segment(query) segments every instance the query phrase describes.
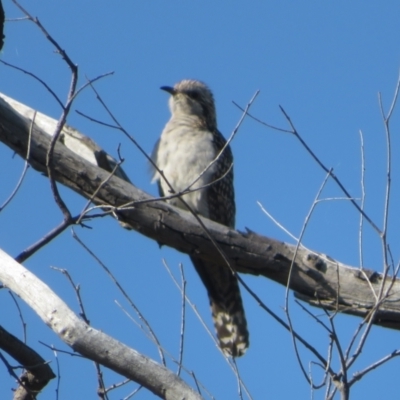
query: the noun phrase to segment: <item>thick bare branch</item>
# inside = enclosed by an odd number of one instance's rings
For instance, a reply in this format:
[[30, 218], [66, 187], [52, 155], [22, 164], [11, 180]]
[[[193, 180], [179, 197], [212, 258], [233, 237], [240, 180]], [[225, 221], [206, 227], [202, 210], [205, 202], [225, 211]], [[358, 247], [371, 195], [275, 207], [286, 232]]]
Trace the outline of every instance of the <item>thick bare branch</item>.
[[[350, 267], [334, 260], [325, 255], [303, 248], [297, 250], [295, 246], [258, 235], [252, 232], [242, 233], [228, 228], [203, 218], [206, 227], [238, 272], [264, 276], [286, 286], [293, 258], [295, 257], [290, 280], [290, 288], [296, 292], [299, 298], [315, 306], [331, 309], [366, 318], [376, 305], [375, 297], [381, 287], [382, 277], [379, 273]], [[188, 254], [194, 254], [205, 259], [225, 264], [204, 230], [189, 213], [169, 205], [162, 201], [158, 201], [124, 180], [124, 174], [120, 178], [113, 176], [107, 181], [110, 169], [99, 167], [94, 154], [90, 155], [90, 149], [94, 147], [103, 153], [92, 141], [79, 134], [81, 139], [75, 141], [72, 150], [66, 147], [68, 140], [56, 144], [54, 154], [54, 175], [56, 180], [89, 199], [97, 189], [97, 194], [93, 202], [105, 208], [114, 208], [115, 214], [133, 229], [159, 242]], [[27, 116], [34, 111], [20, 104], [19, 109], [26, 108], [22, 116], [0, 99], [0, 140], [23, 157], [26, 153], [30, 120]], [[384, 300], [374, 318], [374, 323], [400, 330], [400, 280], [395, 280], [388, 297]], [[32, 133], [31, 154], [30, 160], [33, 167], [42, 172], [46, 172], [46, 153], [50, 140], [49, 132], [39, 122], [42, 116], [39, 112], [36, 117], [36, 126]], [[80, 156], [82, 146], [88, 154], [85, 159]], [[107, 182], [98, 190], [100, 183]], [[384, 286], [389, 287], [390, 278]]]
[[80, 354], [109, 368], [139, 383], [160, 397], [167, 400], [189, 399], [198, 400], [202, 397], [193, 390], [175, 374], [166, 368], [100, 331], [88, 325], [74, 313], [68, 307], [49, 287], [0, 249], [0, 281], [24, 300], [55, 333], [67, 344]]
[[14, 394], [14, 399], [27, 400], [33, 400], [39, 392], [46, 386], [49, 381], [55, 377], [54, 373], [50, 367], [42, 357], [38, 353], [0, 326], [0, 348], [6, 352], [11, 356], [26, 370], [19, 379], [20, 384]]

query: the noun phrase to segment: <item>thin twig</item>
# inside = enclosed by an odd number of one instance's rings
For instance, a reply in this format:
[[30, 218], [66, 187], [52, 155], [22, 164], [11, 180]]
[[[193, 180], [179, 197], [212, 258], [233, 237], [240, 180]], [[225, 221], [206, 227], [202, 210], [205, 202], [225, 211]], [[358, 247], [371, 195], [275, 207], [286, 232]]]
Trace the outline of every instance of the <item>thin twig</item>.
[[[296, 242], [298, 243], [299, 242], [298, 238], [297, 238], [287, 229], [276, 219], [268, 212], [261, 202], [257, 201], [258, 206], [259, 206], [263, 213], [267, 215], [267, 217], [271, 219], [273, 223], [285, 233], [292, 239]], [[302, 247], [304, 247], [303, 244]]]
[[[53, 97], [63, 110], [64, 106], [62, 102], [55, 92], [53, 91], [49, 85], [36, 75], [24, 69], [9, 63], [5, 61], [0, 59], [0, 62], [9, 67], [13, 68], [30, 76], [35, 79], [43, 85], [46, 89]], [[29, 19], [28, 16], [27, 19]]]
[[309, 310], [300, 302], [297, 300], [295, 300], [295, 303], [302, 308], [302, 310], [308, 314], [310, 316], [327, 331], [330, 336], [332, 333], [331, 329], [318, 317], [315, 315]]
[[133, 381], [129, 379], [125, 379], [124, 381], [117, 383], [115, 383], [111, 385], [105, 389], [107, 393], [115, 389], [117, 389]]
[[33, 114], [33, 117], [30, 125], [28, 139], [27, 152], [24, 164], [24, 167], [20, 178], [14, 190], [13, 191], [0, 208], [0, 212], [9, 204], [16, 194], [21, 186], [26, 174], [29, 167], [29, 160], [30, 156], [31, 144], [32, 133], [36, 117], [37, 111], [35, 110]]
[[[249, 397], [251, 397], [244, 383], [238, 374], [237, 367], [231, 364], [232, 359], [225, 356], [225, 355], [220, 348], [216, 339], [206, 324], [204, 320], [198, 311], [196, 306], [190, 300], [186, 293], [184, 295], [186, 301], [192, 309], [200, 322], [214, 343], [216, 347], [220, 352], [220, 353], [224, 358], [232, 370], [236, 377], [239, 383], [245, 390]], [[163, 259], [163, 264], [171, 278], [177, 288], [183, 296], [183, 290], [181, 286], [176, 279], [167, 263], [165, 259]], [[197, 381], [196, 384], [198, 387]]]
[[245, 118], [250, 108], [260, 92], [258, 89], [253, 96], [247, 104], [239, 120], [227, 141], [226, 141], [224, 145], [216, 156], [204, 169], [188, 187], [188, 190], [209, 170], [220, 158], [230, 144], [237, 133]]
[[238, 275], [238, 278], [243, 286], [249, 293], [261, 308], [265, 311], [281, 325], [297, 340], [307, 349], [318, 358], [318, 359], [324, 366], [328, 368], [330, 375], [334, 374], [330, 367], [328, 367], [325, 358], [299, 334], [288, 324], [268, 307], [265, 304], [255, 292], [251, 290], [251, 289]]
[[[187, 293], [185, 293], [185, 300], [189, 305], [192, 309], [199, 321], [214, 343], [217, 349], [218, 348], [219, 349], [218, 343], [211, 331], [208, 327], [206, 323], [198, 311], [196, 305], [193, 304], [190, 299], [187, 295]], [[176, 279], [171, 270], [168, 264], [164, 258], [162, 262], [169, 275], [177, 288], [181, 293], [182, 294], [183, 293], [183, 289]], [[228, 364], [232, 367], [229, 363], [228, 358], [224, 357]], [[224, 355], [222, 351], [220, 351], [222, 355]], [[196, 384], [198, 387], [198, 385], [196, 380]], [[201, 393], [200, 391], [199, 389], [199, 393]], [[194, 373], [190, 373], [193, 374], [194, 376]]]
[[38, 241], [24, 250], [16, 257], [15, 256], [15, 261], [22, 263], [36, 252], [41, 248], [47, 244], [61, 233], [68, 227], [73, 223], [73, 218], [69, 221], [63, 220], [59, 225], [49, 232], [42, 238]]
[[340, 390], [342, 394], [342, 399], [348, 399], [350, 387], [348, 381], [348, 370], [346, 362], [347, 361], [343, 352], [338, 335], [337, 335], [335, 327], [333, 320], [333, 316], [329, 316], [328, 312], [325, 311], [328, 315], [331, 326], [332, 335], [331, 337], [338, 351], [339, 359], [341, 367], [341, 373], [337, 375], [340, 376]]
[[80, 310], [80, 314], [79, 314], [85, 322], [89, 325], [90, 325], [90, 321], [87, 316], [86, 313], [80, 293], [80, 285], [75, 284], [71, 276], [68, 271], [68, 270], [61, 268], [50, 266], [50, 268], [63, 274], [71, 285], [72, 286], [76, 296], [77, 296], [77, 300]]
[[50, 41], [62, 58], [68, 65], [72, 73], [70, 87], [66, 103], [62, 108], [62, 114], [58, 121], [46, 155], [46, 161], [47, 171], [53, 196], [56, 202], [63, 214], [65, 220], [70, 220], [71, 215], [66, 205], [60, 196], [54, 176], [53, 177], [52, 161], [55, 145], [63, 128], [70, 110], [76, 90], [78, 75], [78, 68], [72, 61], [64, 49], [63, 50], [56, 40], [52, 37], [36, 17], [34, 17], [23, 7], [15, 0], [12, 0], [15, 5], [42, 31], [48, 41]]
[[[371, 290], [371, 292], [377, 301], [378, 298], [376, 294], [368, 277], [363, 269], [364, 264], [363, 253], [363, 232], [364, 218], [362, 214], [360, 214], [359, 231], [359, 245], [360, 271], [363, 275], [365, 279]], [[361, 130], [359, 131], [360, 137], [361, 159], [361, 192], [362, 192], [360, 208], [364, 210], [366, 195], [365, 186], [365, 160], [364, 139], [363, 134]]]
[[123, 160], [119, 160], [121, 161], [117, 162], [113, 169], [107, 177], [107, 178], [102, 181], [90, 197], [80, 214], [76, 222], [76, 224], [80, 224], [81, 220], [84, 216], [93, 200], [97, 195], [97, 194], [101, 189], [115, 174], [123, 162]]
[[57, 51], [61, 56], [67, 63], [71, 69], [75, 66], [67, 54], [61, 47], [52, 37], [47, 31], [37, 18], [32, 16], [28, 11], [19, 4], [16, 0], [12, 0], [15, 5], [25, 14], [28, 19], [36, 24], [45, 36], [47, 40], [49, 40], [57, 50]]
[[[363, 211], [364, 209], [365, 201], [366, 197], [365, 184], [365, 160], [364, 139], [363, 134], [361, 130], [359, 130], [360, 139], [361, 159], [361, 191], [362, 193], [361, 198], [361, 202], [360, 206]], [[364, 263], [363, 254], [363, 223], [364, 219], [362, 214], [360, 214], [359, 231], [359, 249], [360, 269], [363, 270]], [[365, 280], [369, 283], [369, 278]]]
[[[310, 379], [302, 362], [300, 356], [298, 349], [297, 344], [296, 338], [294, 334], [293, 326], [289, 310], [289, 292], [291, 276], [293, 271], [295, 260], [303, 237], [309, 221], [317, 204], [317, 200], [318, 200], [328, 180], [331, 175], [332, 170], [329, 170], [322, 183], [307, 215], [303, 224], [291, 263], [288, 276], [285, 293], [285, 314], [287, 318], [288, 322], [289, 330], [291, 332], [292, 342], [294, 347], [295, 353], [297, 359], [304, 376], [309, 384], [311, 384]], [[324, 366], [327, 366], [326, 360], [324, 360]]]
[[[293, 135], [300, 141], [303, 146], [312, 157], [323, 170], [327, 173], [329, 172], [329, 168], [324, 165], [298, 133], [291, 120], [291, 119], [282, 106], [279, 106], [286, 119], [291, 127], [292, 130], [287, 130], [280, 128], [274, 126], [266, 123], [258, 119], [247, 112], [247, 115], [261, 124], [267, 127], [281, 132], [294, 134]], [[341, 182], [333, 172], [331, 176], [335, 182], [340, 188], [346, 196], [350, 199], [352, 203], [357, 209], [378, 233], [380, 235], [380, 230], [377, 226], [359, 206], [353, 198], [348, 192]], [[235, 103], [242, 111], [243, 109]]]
[[[80, 286], [74, 283], [72, 278], [68, 271], [68, 270], [55, 267], [50, 267], [53, 269], [62, 273], [67, 279], [73, 288], [75, 293], [77, 297], [78, 304], [80, 309], [80, 315], [85, 322], [90, 326], [90, 321], [86, 314], [86, 313], [80, 293]], [[101, 395], [103, 392], [105, 396], [101, 396], [103, 398], [107, 398], [107, 395], [105, 391], [105, 385], [103, 380], [101, 366], [98, 362], [94, 362], [97, 374], [99, 386], [97, 392]]]
[[[202, 325], [218, 349], [218, 343], [211, 331], [208, 327], [204, 320], [201, 316], [197, 309], [197, 308], [191, 301], [187, 295], [186, 293], [185, 295], [185, 299], [192, 309]], [[182, 288], [177, 281], [171, 270], [168, 265], [165, 259], [163, 259], [162, 262], [168, 273], [178, 289], [181, 293], [181, 295], [183, 290]]]
[[181, 275], [182, 300], [181, 301], [182, 305], [181, 312], [181, 319], [180, 340], [179, 353], [178, 364], [178, 368], [177, 375], [180, 376], [182, 363], [183, 363], [184, 340], [185, 332], [186, 309], [186, 283], [183, 266], [180, 262], [179, 266]]
[[240, 400], [243, 400], [243, 396], [241, 383], [238, 367], [235, 358], [233, 358], [232, 357], [231, 362], [234, 368], [236, 376], [238, 377], [238, 396]]
[[15, 304], [18, 311], [20, 320], [21, 320], [23, 332], [23, 341], [26, 345], [27, 341], [27, 325], [24, 318], [20, 307], [18, 301], [17, 301], [13, 292], [9, 291], [8, 293], [9, 293]]
[[162, 347], [158, 339], [150, 325], [144, 316], [139, 309], [134, 303], [130, 297], [122, 286], [112, 273], [108, 267], [101, 261], [77, 235], [72, 228], [72, 236], [97, 262], [107, 274], [117, 287], [141, 320], [145, 325], [158, 349], [161, 360], [164, 366], [166, 365], [165, 357], [164, 356]]
[[138, 387], [134, 390], [127, 396], [122, 399], [123, 400], [128, 400], [130, 399], [138, 393], [143, 387], [141, 384], [139, 387]]
[[72, 357], [76, 357], [84, 359], [88, 359], [87, 358], [78, 353], [70, 351], [64, 350], [57, 348], [52, 345], [49, 345], [39, 340], [38, 342], [45, 347], [53, 351], [54, 350], [58, 352], [56, 353], [60, 353], [68, 355]]
[[[274, 130], [285, 133], [289, 133], [292, 134], [292, 131], [274, 126], [263, 121], [257, 118], [248, 112], [247, 111], [247, 116], [254, 120], [262, 125], [263, 125]], [[237, 107], [243, 112], [245, 111], [242, 107], [235, 102], [233, 100], [233, 104]]]
[[51, 347], [56, 361], [57, 371], [57, 383], [55, 391], [56, 391], [56, 400], [59, 400], [60, 390], [61, 376], [59, 359], [58, 358], [57, 350], [52, 346]]
[[[114, 301], [128, 317], [129, 318], [143, 331], [147, 338], [154, 342], [154, 340], [147, 331], [145, 331], [144, 327], [137, 322], [124, 308], [118, 301]], [[162, 349], [165, 355], [169, 356], [170, 358], [175, 364], [180, 365], [182, 370], [183, 370], [191, 376], [194, 376], [193, 372], [187, 369], [183, 364], [179, 363], [179, 361], [174, 358], [172, 354], [168, 352], [169, 351], [162, 347]], [[196, 380], [196, 385], [198, 388], [200, 394], [200, 390], [199, 385], [212, 397], [207, 390], [204, 385]]]
[[386, 190], [382, 232], [380, 234], [382, 244], [383, 264], [383, 273], [379, 290], [374, 307], [366, 318], [367, 324], [363, 334], [361, 337], [354, 354], [347, 361], [347, 367], [349, 368], [355, 361], [361, 353], [372, 326], [375, 316], [378, 311], [380, 306], [385, 298], [387, 298], [393, 285], [394, 275], [385, 292], [385, 287], [387, 282], [387, 278], [389, 271], [387, 238], [387, 229], [389, 210], [391, 186], [391, 145], [390, 120], [399, 94], [400, 84], [400, 74], [399, 76], [394, 95], [388, 114], [385, 116], [382, 99], [380, 93], [378, 96], [381, 113], [384, 123], [386, 137], [387, 153], [387, 162], [386, 166], [387, 180]]
[[120, 128], [119, 126], [110, 124], [95, 118], [90, 116], [89, 115], [78, 110], [75, 110], [76, 113], [81, 116], [89, 120], [90, 121], [106, 127], [118, 130], [120, 130]]
[[[292, 123], [291, 119], [282, 106], [279, 106], [281, 110], [292, 129], [292, 133], [300, 142], [307, 151], [322, 169], [327, 173], [329, 173], [330, 169], [324, 165], [320, 159], [316, 155], [307, 144], [300, 135]], [[377, 226], [370, 218], [360, 207], [347, 190], [335, 174], [333, 172], [329, 175], [339, 187], [342, 191], [351, 201], [351, 202], [370, 224], [379, 235], [381, 231]]]
[[400, 355], [400, 350], [395, 350], [395, 351], [372, 364], [363, 370], [359, 372], [357, 372], [353, 374], [353, 378], [349, 381], [349, 386], [351, 386], [356, 382], [363, 378], [363, 376], [367, 374], [369, 372], [375, 369], [394, 358]]

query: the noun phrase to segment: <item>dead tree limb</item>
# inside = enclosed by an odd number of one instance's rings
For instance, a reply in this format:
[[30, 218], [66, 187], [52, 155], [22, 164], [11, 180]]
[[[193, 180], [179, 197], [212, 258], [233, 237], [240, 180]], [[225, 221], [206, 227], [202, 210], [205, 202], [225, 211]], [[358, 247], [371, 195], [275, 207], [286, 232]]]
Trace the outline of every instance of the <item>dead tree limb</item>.
[[163, 399], [172, 400], [186, 399], [199, 400], [203, 398], [187, 385], [184, 381], [171, 371], [166, 368], [100, 331], [88, 325], [81, 319], [45, 284], [0, 249], [0, 281], [24, 300], [59, 337], [76, 351], [86, 357], [101, 364], [142, 385]]
[[[295, 246], [277, 241], [251, 232], [243, 233], [204, 219], [204, 224], [237, 271], [255, 275], [261, 275], [293, 289], [299, 298], [315, 306], [331, 309], [361, 317], [367, 317], [376, 304], [375, 295], [379, 292], [382, 282], [381, 273], [351, 267], [332, 259], [325, 255], [303, 248], [295, 252]], [[163, 201], [158, 201], [128, 182], [125, 174], [122, 171], [120, 177], [114, 176], [107, 180], [110, 169], [106, 167], [113, 160], [90, 139], [70, 128], [74, 135], [79, 135], [80, 139], [73, 142], [70, 138], [70, 133], [64, 132], [63, 141], [57, 143], [54, 153], [54, 172], [56, 180], [88, 199], [96, 192], [93, 202], [105, 208], [113, 208], [115, 214], [131, 228], [154, 240], [188, 254], [195, 254], [205, 259], [223, 264], [223, 260], [204, 231], [189, 213], [169, 205]], [[25, 157], [29, 130], [33, 110], [4, 96], [0, 101], [0, 140], [21, 156]], [[46, 152], [51, 138], [52, 126], [57, 121], [37, 113], [31, 140], [30, 163], [36, 170], [46, 173]], [[373, 322], [378, 325], [400, 330], [400, 281], [395, 279], [388, 297], [382, 302]], [[101, 153], [108, 163], [99, 164], [97, 154]], [[290, 267], [296, 253], [295, 263], [288, 282]], [[385, 281], [385, 287], [389, 287], [391, 280]]]
[[14, 399], [25, 400], [33, 400], [36, 396], [47, 384], [52, 379], [56, 377], [49, 365], [38, 353], [0, 326], [0, 348], [6, 352], [18, 362], [25, 371], [19, 378], [19, 386], [14, 393]]

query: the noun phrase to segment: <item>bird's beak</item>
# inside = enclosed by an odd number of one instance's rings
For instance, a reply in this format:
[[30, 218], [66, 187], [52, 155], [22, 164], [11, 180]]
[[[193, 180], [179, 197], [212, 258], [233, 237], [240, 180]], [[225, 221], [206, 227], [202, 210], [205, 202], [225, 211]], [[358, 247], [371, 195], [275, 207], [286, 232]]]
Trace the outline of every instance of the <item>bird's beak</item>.
[[172, 95], [176, 94], [176, 92], [174, 88], [169, 86], [163, 86], [161, 87], [160, 88], [160, 89], [169, 93]]

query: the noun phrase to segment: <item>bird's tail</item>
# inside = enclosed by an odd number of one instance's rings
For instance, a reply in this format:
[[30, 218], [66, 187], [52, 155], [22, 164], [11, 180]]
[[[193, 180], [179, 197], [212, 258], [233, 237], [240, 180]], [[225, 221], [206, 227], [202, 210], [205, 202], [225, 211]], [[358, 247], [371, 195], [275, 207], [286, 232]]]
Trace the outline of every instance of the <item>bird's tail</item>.
[[195, 257], [191, 257], [193, 263], [208, 292], [214, 324], [220, 347], [227, 356], [236, 357], [243, 355], [249, 346], [249, 334], [247, 328], [247, 324], [239, 287], [237, 279], [227, 267], [222, 267], [216, 264], [207, 262]]

